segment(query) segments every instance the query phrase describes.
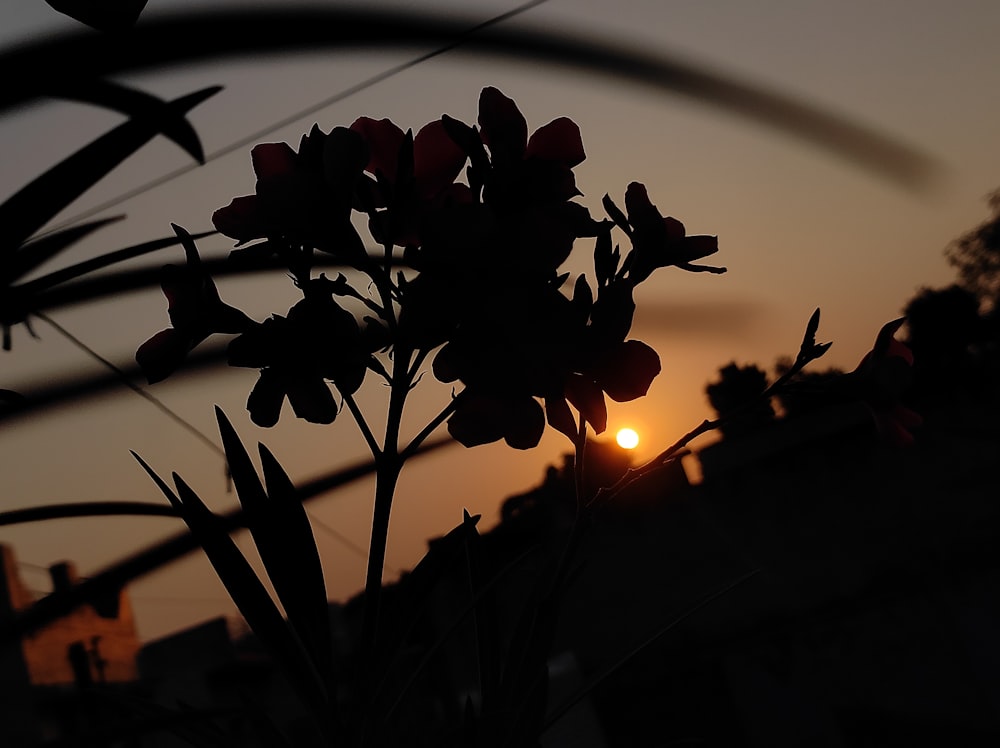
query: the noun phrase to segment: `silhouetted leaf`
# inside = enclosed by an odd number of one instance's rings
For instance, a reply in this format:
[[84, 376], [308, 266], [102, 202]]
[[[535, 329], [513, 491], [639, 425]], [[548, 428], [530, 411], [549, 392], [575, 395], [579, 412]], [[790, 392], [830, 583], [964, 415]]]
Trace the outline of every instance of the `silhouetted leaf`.
[[0, 205], [0, 251], [11, 251], [5, 248], [18, 246], [109, 172], [161, 131], [162, 123], [183, 114], [218, 91], [218, 86], [201, 90], [165, 104], [158, 110], [159, 118], [150, 115], [134, 118], [103, 135], [39, 176]]
[[173, 478], [177, 491], [176, 495], [140, 456], [131, 453], [171, 503], [181, 514], [195, 538], [208, 557], [213, 567], [249, 626], [286, 672], [290, 682], [305, 705], [317, 719], [326, 713], [328, 703], [325, 689], [300, 642], [290, 629], [255, 573], [221, 524], [220, 519], [210, 512], [194, 491], [174, 472]]
[[276, 549], [281, 553], [280, 562], [271, 565], [280, 570], [277, 576], [268, 570], [290, 622], [311, 653], [324, 681], [331, 687], [335, 681], [328, 599], [321, 560], [309, 520], [293, 483], [271, 452], [262, 443], [259, 448], [268, 496], [266, 518], [270, 526], [268, 533], [274, 535]]
[[[273, 8], [246, 8], [201, 10], [149, 18], [121, 38], [82, 34], [40, 39], [0, 53], [0, 78], [6, 82], [0, 93], [0, 108], [8, 108], [44, 94], [55, 82], [71, 78], [100, 77], [163, 65], [176, 65], [235, 56], [362, 46], [387, 48], [425, 43], [453, 43], [460, 38], [463, 50], [492, 55], [503, 54], [520, 60], [562, 65], [647, 86], [657, 92], [683, 96], [765, 124], [833, 152], [909, 188], [925, 188], [941, 174], [941, 166], [914, 149], [834, 113], [817, 108], [797, 98], [722, 75], [659, 50], [646, 52], [632, 43], [619, 45], [563, 32], [495, 25], [468, 33], [482, 22], [450, 14], [436, 17], [421, 10], [407, 12], [351, 7], [289, 7]], [[70, 70], [64, 61], [75, 62]]]
[[326, 592], [321, 563], [309, 522], [293, 484], [270, 452], [261, 444], [260, 451], [268, 492], [263, 487], [248, 454], [233, 427], [221, 409], [216, 406], [216, 414], [233, 482], [247, 518], [247, 524], [269, 577], [293, 627], [312, 655], [325, 683], [333, 684], [333, 662]]
[[632, 236], [632, 229], [624, 213], [618, 207], [611, 198], [609, 194], [605, 194], [602, 200], [602, 203], [606, 211], [613, 222], [617, 226], [628, 236]]
[[199, 163], [204, 163], [204, 152], [198, 134], [182, 112], [170, 114], [166, 102], [148, 93], [105, 80], [73, 80], [59, 84], [47, 93], [51, 96], [90, 103], [120, 112], [132, 118], [148, 117], [159, 120], [161, 124], [160, 132], [180, 147]]
[[612, 244], [610, 224], [604, 224], [605, 228], [599, 232], [595, 242], [594, 259], [594, 266], [598, 289], [605, 287], [614, 277], [616, 273], [620, 254], [616, 248], [612, 251]]

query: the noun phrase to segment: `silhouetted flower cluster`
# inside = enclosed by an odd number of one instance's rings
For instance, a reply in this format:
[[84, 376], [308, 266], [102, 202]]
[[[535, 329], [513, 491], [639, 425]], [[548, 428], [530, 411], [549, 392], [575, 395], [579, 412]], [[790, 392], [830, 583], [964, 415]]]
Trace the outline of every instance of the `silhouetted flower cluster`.
[[[257, 145], [251, 155], [257, 180], [255, 194], [237, 198], [212, 216], [217, 229], [246, 247], [238, 252], [282, 257], [305, 298], [284, 316], [233, 325], [209, 278], [191, 292], [198, 303], [171, 304], [172, 328], [142, 346], [139, 361], [151, 381], [169, 375], [182, 355], [212, 332], [240, 332], [229, 348], [229, 364], [260, 369], [260, 377], [249, 398], [248, 411], [257, 425], [274, 426], [286, 397], [296, 416], [318, 423], [331, 423], [339, 411], [331, 386], [344, 397], [355, 394], [370, 369], [391, 384], [400, 379], [379, 356], [379, 350], [396, 360], [435, 353], [431, 370], [439, 381], [457, 384], [447, 428], [454, 438], [468, 446], [501, 440], [517, 448], [534, 447], [548, 424], [576, 440], [583, 420], [600, 434], [607, 424], [606, 398], [625, 402], [645, 395], [660, 370], [659, 358], [650, 346], [629, 337], [634, 308], [633, 289], [656, 269], [670, 265], [689, 270], [725, 270], [691, 264], [717, 251], [716, 237], [686, 235], [682, 223], [659, 213], [641, 183], [630, 183], [625, 193], [626, 215], [606, 195], [604, 204], [610, 219], [595, 219], [580, 202], [573, 169], [586, 159], [579, 127], [567, 117], [558, 118], [531, 133], [517, 104], [493, 87], [481, 92], [476, 126], [445, 116], [412, 133], [385, 119], [359, 118], [351, 126], [326, 133], [314, 126], [294, 151], [287, 143]], [[367, 278], [363, 286], [312, 276], [312, 251], [324, 252]], [[559, 270], [581, 238], [595, 239], [593, 278], [580, 275], [571, 285]], [[382, 256], [368, 254], [353, 219], [365, 215], [372, 239], [383, 248]], [[362, 326], [338, 296], [371, 312]], [[624, 255], [611, 236], [616, 225], [632, 245]], [[189, 273], [196, 264], [197, 254], [189, 251]]]

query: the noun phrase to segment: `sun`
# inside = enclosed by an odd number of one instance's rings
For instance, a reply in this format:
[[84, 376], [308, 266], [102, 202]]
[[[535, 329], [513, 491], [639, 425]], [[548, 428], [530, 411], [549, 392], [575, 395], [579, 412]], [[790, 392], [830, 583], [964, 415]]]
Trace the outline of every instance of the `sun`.
[[620, 447], [630, 450], [635, 448], [639, 442], [639, 437], [636, 431], [630, 428], [621, 428], [616, 435], [616, 441]]

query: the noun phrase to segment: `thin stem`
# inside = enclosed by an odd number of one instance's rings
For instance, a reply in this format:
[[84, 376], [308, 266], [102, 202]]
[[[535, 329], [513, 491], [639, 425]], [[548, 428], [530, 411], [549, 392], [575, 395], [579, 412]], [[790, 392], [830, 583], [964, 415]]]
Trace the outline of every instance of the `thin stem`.
[[758, 404], [779, 394], [786, 384], [813, 359], [804, 356], [800, 353], [792, 366], [781, 376], [752, 399], [725, 415], [713, 420], [705, 419], [696, 427], [685, 434], [668, 448], [638, 468], [630, 468], [616, 483], [609, 487], [602, 487], [588, 503], [589, 506], [608, 499], [647, 474], [679, 456], [689, 443], [697, 437], [714, 430]]
[[413, 361], [413, 363], [408, 374], [408, 376], [411, 382], [415, 381], [418, 375], [420, 369], [429, 353], [429, 349], [421, 349], [416, 352]]
[[364, 617], [362, 632], [362, 663], [369, 665], [374, 661], [378, 635], [378, 625], [382, 580], [392, 502], [402, 464], [398, 458], [382, 454], [377, 473], [371, 536], [366, 577]]
[[377, 464], [377, 476], [365, 593], [365, 611], [362, 632], [362, 644], [363, 662], [369, 664], [373, 661], [378, 638], [378, 625], [382, 580], [391, 508], [395, 490], [404, 460], [399, 451], [399, 434], [405, 402], [411, 384], [408, 374], [412, 352], [404, 347], [396, 347], [392, 362], [392, 377], [384, 443]]
[[707, 419], [679, 439], [675, 443], [640, 467], [628, 469], [623, 476], [611, 486], [600, 488], [588, 504], [588, 507], [611, 497], [655, 469], [662, 466], [675, 457], [694, 439], [701, 435], [719, 427], [726, 420], [721, 418], [714, 420]]
[[419, 447], [428, 436], [450, 417], [457, 407], [458, 397], [454, 397], [442, 411], [430, 421], [424, 429], [419, 432], [403, 450], [400, 454], [400, 459], [404, 461], [410, 457]]
[[364, 416], [352, 395], [342, 391], [340, 393], [352, 415], [372, 453], [373, 457], [377, 460], [382, 452], [373, 433], [370, 428]]

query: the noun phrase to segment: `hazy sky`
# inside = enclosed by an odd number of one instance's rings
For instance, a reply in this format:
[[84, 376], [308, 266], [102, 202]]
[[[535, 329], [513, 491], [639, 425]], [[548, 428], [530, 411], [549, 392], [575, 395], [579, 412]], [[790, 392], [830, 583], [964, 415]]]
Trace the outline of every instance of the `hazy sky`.
[[[879, 330], [921, 286], [945, 286], [955, 277], [942, 255], [948, 242], [987, 217], [984, 196], [1000, 184], [999, 5], [991, 0], [958, 2], [774, 0], [765, 1], [551, 0], [517, 18], [520, 25], [586, 33], [679, 57], [809, 101], [893, 136], [942, 163], [943, 176], [932, 191], [910, 191], [789, 135], [691, 100], [657, 94], [628, 82], [551, 66], [453, 53], [428, 61], [261, 139], [296, 141], [316, 121], [325, 131], [361, 116], [386, 117], [413, 129], [445, 113], [474, 123], [479, 89], [493, 84], [518, 102], [532, 129], [565, 114], [581, 127], [588, 158], [577, 170], [584, 203], [597, 215], [606, 191], [620, 202], [629, 181], [643, 181], [660, 210], [685, 222], [690, 233], [718, 233], [725, 277], [661, 271], [641, 291], [634, 335], [658, 349], [664, 370], [645, 400], [611, 409], [611, 428], [630, 424], [642, 435], [641, 455], [656, 453], [709, 414], [703, 387], [729, 360], [771, 367], [778, 356], [795, 352], [812, 309], [823, 309], [819, 340], [835, 342], [824, 363], [852, 369]], [[127, 452], [134, 448], [162, 474], [177, 470], [219, 511], [237, 502], [224, 492], [220, 458], [144, 401], [126, 390], [0, 429], [0, 508], [79, 500], [162, 500]], [[165, 97], [217, 83], [227, 88], [190, 114], [209, 154], [419, 53], [375, 50], [220, 63], [128, 77], [127, 81]], [[569, 446], [555, 433], [530, 453], [495, 445], [468, 450], [456, 447], [410, 466], [394, 507], [388, 562], [392, 570], [408, 567], [422, 554], [425, 540], [457, 524], [464, 506], [493, 525], [500, 499], [533, 486]], [[348, 417], [326, 429], [285, 419], [273, 431], [253, 427], [243, 409], [255, 372], [236, 370], [159, 385], [151, 392], [211, 437], [216, 435], [212, 404], [222, 405], [248, 443], [264, 441], [296, 478], [306, 478], [367, 455]], [[170, 233], [171, 221], [194, 231], [207, 230], [212, 211], [254, 188], [248, 145], [103, 214], [127, 213], [129, 218], [66, 256], [65, 262]], [[0, 529], [0, 541], [14, 545], [30, 586], [46, 588], [38, 567], [71, 557], [86, 574], [179, 527], [178, 521], [99, 518]], [[7, 196], [44, 169], [120, 121], [115, 115], [78, 104], [53, 103], [8, 113], [0, 122], [5, 154], [0, 196]], [[151, 637], [233, 607], [200, 555], [132, 586], [142, 636]], [[165, 302], [159, 291], [52, 313], [54, 318], [114, 362], [127, 363], [141, 341], [166, 325]], [[97, 372], [99, 367], [39, 321], [37, 342], [18, 328], [13, 352], [0, 354], [0, 387], [16, 389], [68, 372]], [[158, 138], [66, 212], [65, 219], [188, 163], [180, 149]], [[367, 483], [310, 505], [315, 518], [366, 547], [372, 487]], [[7, 0], [0, 11], [0, 44], [10, 44], [49, 30], [74, 27], [40, 0]], [[219, 281], [222, 296], [258, 316], [285, 312], [294, 295], [283, 278], [270, 281]], [[343, 599], [363, 585], [364, 560], [323, 530], [317, 529], [332, 598]], [[484, 19], [517, 6], [514, 2], [421, 3], [422, 9], [460, 7]], [[448, 392], [429, 383], [413, 425], [438, 410]], [[232, 243], [217, 236], [200, 244], [204, 255], [225, 254]], [[383, 408], [381, 388], [372, 382], [362, 400], [374, 413]], [[150, 0], [147, 14], [192, 3]], [[180, 260], [175, 250], [162, 256], [163, 262]]]

